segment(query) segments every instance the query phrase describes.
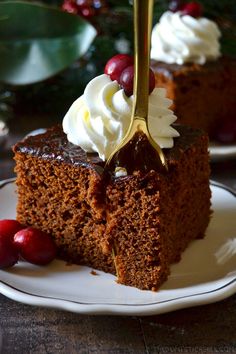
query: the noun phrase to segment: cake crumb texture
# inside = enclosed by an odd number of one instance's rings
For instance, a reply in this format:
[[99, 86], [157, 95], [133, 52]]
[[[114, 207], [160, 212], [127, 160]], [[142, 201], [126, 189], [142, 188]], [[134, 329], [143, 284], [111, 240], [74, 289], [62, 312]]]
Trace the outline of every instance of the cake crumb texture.
[[[146, 174], [136, 171], [131, 175], [114, 179], [104, 179], [99, 161], [100, 169], [96, 169], [92, 163], [75, 163], [66, 158], [58, 158], [60, 146], [65, 150], [65, 136], [58, 127], [47, 132], [47, 137], [58, 135], [57, 155], [55, 155], [55, 146], [51, 147], [48, 142], [46, 158], [40, 151], [40, 138], [45, 145], [45, 135], [27, 139], [14, 147], [16, 166], [18, 194], [17, 219], [25, 225], [31, 225], [51, 234], [55, 240], [59, 251], [59, 256], [69, 262], [84, 264], [109, 273], [117, 274], [119, 283], [136, 287], [142, 289], [157, 290], [170, 274], [170, 264], [179, 261], [184, 250], [192, 240], [204, 237], [210, 216], [209, 160], [207, 148], [208, 140], [206, 134], [186, 127], [178, 127], [180, 138], [176, 139], [175, 147], [165, 151], [169, 168], [168, 173], [162, 174], [152, 170]], [[33, 150], [36, 143], [37, 149]]]
[[25, 154], [16, 153], [17, 168], [16, 166], [18, 193], [17, 218], [22, 224], [28, 225], [32, 225], [48, 233], [53, 235], [59, 252], [59, 256], [70, 262], [89, 265], [97, 269], [101, 269], [107, 272], [114, 272], [114, 267], [112, 259], [110, 255], [104, 255], [101, 248], [100, 239], [105, 230], [104, 207], [100, 205], [101, 201], [100, 190], [101, 192], [101, 178], [94, 170], [81, 166], [74, 168], [72, 165], [49, 161]]
[[163, 176], [153, 170], [143, 177], [138, 173], [131, 177], [119, 179], [113, 184], [108, 186], [107, 192], [108, 220], [106, 231], [107, 242], [114, 251], [119, 282], [128, 285], [133, 285], [142, 289], [157, 290], [170, 273], [170, 264], [179, 261], [182, 253], [192, 240], [204, 237], [206, 228], [209, 222], [210, 210], [209, 167], [207, 151], [207, 139], [199, 138], [198, 144], [186, 151], [177, 162], [174, 158], [169, 160], [169, 173]]

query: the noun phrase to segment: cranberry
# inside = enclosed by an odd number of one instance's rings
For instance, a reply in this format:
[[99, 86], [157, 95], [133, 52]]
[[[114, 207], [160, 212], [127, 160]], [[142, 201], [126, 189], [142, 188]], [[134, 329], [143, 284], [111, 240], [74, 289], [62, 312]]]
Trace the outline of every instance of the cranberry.
[[194, 1], [189, 3], [185, 4], [182, 10], [183, 15], [187, 15], [191, 16], [195, 18], [201, 17], [203, 12], [203, 8], [201, 4], [197, 2]]
[[153, 69], [149, 69], [149, 94], [154, 90], [155, 86], [155, 76], [153, 71], [151, 70]]
[[5, 236], [7, 235], [1, 234], [0, 235], [0, 269], [2, 269], [10, 267], [17, 263], [19, 258], [19, 253], [15, 247], [10, 239]]
[[9, 219], [3, 219], [5, 220], [0, 220], [0, 234], [3, 239], [3, 237], [10, 240], [13, 240], [14, 235], [20, 230], [24, 228], [17, 220]]
[[129, 66], [122, 71], [120, 78], [120, 84], [121, 86], [124, 90], [127, 96], [131, 96], [133, 93], [134, 74], [134, 66], [132, 65], [130, 66]]
[[170, 1], [169, 6], [169, 10], [173, 12], [181, 11], [183, 8], [185, 4], [186, 3], [182, 0], [172, 0], [174, 1]]
[[119, 82], [120, 84], [120, 77], [123, 70], [133, 64], [134, 60], [132, 56], [125, 54], [118, 54], [109, 59], [105, 67], [104, 72], [105, 74], [109, 75], [112, 81], [115, 80]]
[[220, 125], [219, 124], [218, 128], [214, 134], [214, 136], [213, 138], [219, 142], [224, 144], [228, 144], [236, 142], [236, 121], [235, 117], [224, 122]]
[[32, 227], [28, 227], [28, 228], [21, 230], [15, 234], [14, 239], [14, 244], [17, 248], [21, 256], [27, 261], [34, 264], [41, 265], [45, 265], [51, 262], [55, 258], [56, 254], [56, 247], [50, 235], [47, 234], [39, 230]]
[[[124, 90], [127, 96], [131, 96], [133, 93], [134, 72], [134, 66], [132, 65], [123, 70], [123, 71], [120, 77], [120, 84], [121, 86]], [[155, 86], [155, 76], [152, 70], [153, 69], [149, 69], [149, 94], [154, 90]]]
[[78, 14], [78, 7], [76, 3], [74, 2], [76, 1], [70, 0], [65, 0], [62, 5], [62, 9], [67, 12], [70, 13], [74, 14]]

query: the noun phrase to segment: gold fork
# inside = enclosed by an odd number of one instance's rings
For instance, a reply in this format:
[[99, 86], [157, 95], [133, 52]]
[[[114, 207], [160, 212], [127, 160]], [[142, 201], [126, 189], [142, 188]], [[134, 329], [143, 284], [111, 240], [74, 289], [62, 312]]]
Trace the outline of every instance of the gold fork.
[[[134, 0], [134, 42], [135, 64], [134, 87], [134, 101], [130, 125], [124, 138], [109, 157], [106, 162], [105, 169], [115, 166], [125, 167], [129, 173], [136, 168], [138, 162], [140, 168], [145, 171], [152, 169], [160, 171], [167, 170], [167, 163], [164, 155], [159, 145], [153, 139], [150, 134], [148, 127], [148, 107], [149, 85], [150, 46], [150, 41], [152, 25], [153, 11], [153, 0]], [[149, 143], [145, 154], [144, 150], [143, 152], [145, 136]]]

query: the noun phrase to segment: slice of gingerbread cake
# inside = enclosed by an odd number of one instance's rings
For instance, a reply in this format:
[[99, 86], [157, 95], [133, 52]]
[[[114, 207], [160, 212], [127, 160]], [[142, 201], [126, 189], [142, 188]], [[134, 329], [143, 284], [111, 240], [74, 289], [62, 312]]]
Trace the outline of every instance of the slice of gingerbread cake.
[[165, 98], [165, 90], [155, 88], [149, 97], [149, 126], [152, 136], [162, 148], [167, 161], [168, 172], [158, 171], [154, 162], [148, 154], [148, 143], [145, 136], [139, 135], [143, 148], [142, 153], [149, 162], [149, 169], [145, 170], [141, 164], [130, 161], [128, 155], [126, 165], [104, 173], [105, 161], [114, 147], [126, 132], [129, 122], [133, 98], [114, 80], [106, 73], [90, 81], [83, 95], [74, 103], [63, 120], [63, 126], [54, 126], [43, 134], [28, 137], [14, 146], [16, 165], [18, 195], [17, 218], [22, 224], [31, 225], [51, 234], [57, 244], [59, 256], [69, 262], [87, 265], [117, 275], [118, 282], [142, 289], [156, 290], [167, 279], [171, 264], [180, 260], [182, 253], [191, 241], [203, 237], [210, 218], [210, 203], [208, 141], [207, 135], [201, 131], [186, 126], [172, 125], [176, 118], [169, 108], [171, 101]]

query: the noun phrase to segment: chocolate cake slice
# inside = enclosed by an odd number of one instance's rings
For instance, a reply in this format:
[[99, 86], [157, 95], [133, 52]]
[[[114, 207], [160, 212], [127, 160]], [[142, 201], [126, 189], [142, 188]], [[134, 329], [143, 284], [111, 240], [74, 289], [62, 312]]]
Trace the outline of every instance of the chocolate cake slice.
[[187, 63], [182, 65], [174, 64], [169, 64], [152, 60], [152, 68], [155, 74], [156, 83], [156, 87], [164, 87], [167, 91], [167, 97], [173, 100], [172, 108], [178, 119], [177, 123], [191, 125], [192, 127], [204, 129], [209, 134], [210, 138], [214, 138], [218, 127], [222, 127], [224, 123], [231, 119], [235, 116], [236, 108], [236, 59], [227, 57], [222, 57], [217, 60], [208, 62], [203, 65], [192, 63]]
[[17, 218], [21, 223], [39, 228], [51, 234], [54, 238], [59, 251], [59, 256], [69, 262], [87, 265], [97, 269], [116, 274], [120, 283], [144, 289], [156, 290], [167, 279], [171, 263], [179, 261], [183, 251], [192, 240], [203, 237], [209, 221], [210, 213], [209, 166], [208, 155], [208, 138], [204, 132], [184, 126], [175, 126], [181, 136], [175, 140], [173, 148], [164, 150], [169, 169], [166, 174], [155, 170], [144, 173], [138, 169], [131, 174], [123, 177], [107, 177], [103, 172], [104, 162], [95, 154], [87, 154], [79, 147], [69, 143], [60, 126], [55, 126], [44, 134], [28, 137], [14, 146], [16, 165], [18, 195]]

